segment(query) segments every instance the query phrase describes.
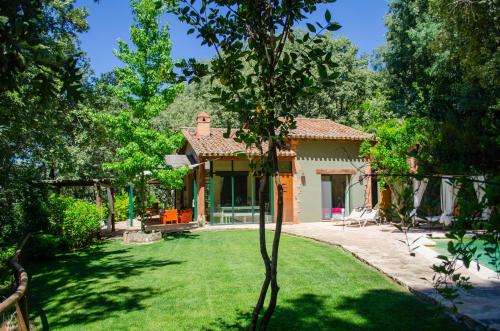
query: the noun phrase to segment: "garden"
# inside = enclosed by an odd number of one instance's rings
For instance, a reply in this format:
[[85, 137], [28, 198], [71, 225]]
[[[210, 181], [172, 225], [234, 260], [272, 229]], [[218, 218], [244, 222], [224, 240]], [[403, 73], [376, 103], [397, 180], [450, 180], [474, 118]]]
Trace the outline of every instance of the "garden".
[[[134, 0], [117, 2], [72, 0], [21, 0], [0, 3], [0, 329], [115, 330], [312, 330], [422, 330], [461, 329], [447, 315], [460, 316], [455, 300], [473, 286], [463, 272], [477, 258], [500, 276], [500, 154], [498, 1], [438, 0], [343, 1], [327, 0], [272, 1], [268, 0]], [[446, 234], [446, 243], [439, 244], [432, 292], [451, 303], [449, 310], [422, 300], [339, 248], [282, 234], [283, 219], [296, 212], [283, 206], [298, 199], [284, 195], [292, 185], [312, 187], [303, 170], [287, 158], [287, 183], [278, 157], [296, 155], [297, 139], [339, 141], [354, 146], [345, 136], [331, 138], [315, 132], [310, 137], [294, 138], [298, 118], [331, 120], [340, 131], [364, 133], [355, 150], [357, 166], [349, 158], [337, 157], [354, 169], [309, 169], [319, 181], [330, 178], [328, 189], [336, 189], [341, 212], [358, 207], [373, 211], [405, 235], [401, 249], [415, 257], [416, 241], [409, 241], [408, 233], [439, 225]], [[150, 209], [174, 210], [170, 224], [183, 217], [194, 227], [208, 225], [198, 204], [214, 215], [214, 190], [225, 177], [225, 209], [235, 215], [235, 191], [252, 206], [242, 211], [258, 224], [258, 231], [205, 231], [157, 233], [145, 227]], [[181, 129], [192, 125], [200, 112], [210, 122], [204, 135], [194, 130], [202, 144], [209, 144], [210, 124], [220, 129], [221, 141], [239, 144], [236, 151], [225, 153], [231, 168], [216, 171], [210, 166], [219, 156], [204, 155], [178, 166], [166, 162], [167, 156], [192, 156]], [[349, 192], [348, 182], [367, 183], [362, 206], [345, 206]], [[154, 232], [157, 242], [146, 245], [127, 245], [116, 239], [123, 231], [147, 238]], [[233, 173], [238, 157], [248, 163], [245, 175]], [[377, 9], [378, 31], [368, 24]], [[89, 41], [85, 39], [100, 22], [101, 30]], [[101, 37], [112, 31], [112, 41], [100, 42]], [[359, 30], [364, 38], [361, 42], [350, 34]], [[273, 222], [273, 231], [265, 232], [268, 218]], [[376, 46], [371, 41], [383, 35]], [[342, 176], [341, 182], [328, 176]], [[123, 226], [116, 232], [115, 221]]]

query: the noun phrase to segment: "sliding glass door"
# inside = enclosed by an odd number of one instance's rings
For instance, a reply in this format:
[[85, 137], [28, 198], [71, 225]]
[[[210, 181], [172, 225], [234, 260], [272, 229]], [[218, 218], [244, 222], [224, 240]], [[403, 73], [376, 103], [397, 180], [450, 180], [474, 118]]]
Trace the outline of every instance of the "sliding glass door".
[[349, 207], [349, 196], [348, 191], [349, 175], [321, 175], [321, 192], [322, 210], [321, 215], [322, 219], [332, 219], [332, 214], [338, 214], [342, 209], [347, 210]]

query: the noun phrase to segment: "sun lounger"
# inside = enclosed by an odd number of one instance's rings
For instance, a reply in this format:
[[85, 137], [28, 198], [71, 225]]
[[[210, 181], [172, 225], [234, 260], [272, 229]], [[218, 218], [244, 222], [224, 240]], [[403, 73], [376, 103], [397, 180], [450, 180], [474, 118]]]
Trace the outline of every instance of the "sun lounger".
[[360, 220], [364, 212], [365, 212], [365, 208], [359, 207], [361, 208], [356, 208], [346, 217], [344, 222], [350, 222], [347, 224], [351, 224], [353, 222], [358, 222], [358, 224], [360, 224]]
[[[368, 222], [374, 222], [378, 224], [379, 216], [379, 210], [377, 209], [365, 209], [364, 212], [360, 218], [359, 223], [360, 226], [365, 227]], [[363, 223], [362, 225], [360, 224]]]

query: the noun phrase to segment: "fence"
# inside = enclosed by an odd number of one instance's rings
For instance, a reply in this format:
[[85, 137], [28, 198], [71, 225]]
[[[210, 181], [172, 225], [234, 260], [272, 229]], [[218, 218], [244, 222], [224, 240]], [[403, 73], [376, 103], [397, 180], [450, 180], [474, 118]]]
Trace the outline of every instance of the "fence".
[[10, 261], [10, 265], [13, 270], [15, 278], [15, 284], [16, 288], [15, 292], [2, 302], [0, 304], [0, 316], [4, 316], [14, 310], [15, 322], [9, 319], [3, 321], [3, 322], [0, 326], [1, 331], [11, 330], [28, 331], [30, 330], [28, 311], [28, 300], [27, 296], [28, 288], [28, 275], [27, 273], [19, 262], [19, 258], [23, 248], [30, 236], [28, 234], [24, 239], [13, 257]]

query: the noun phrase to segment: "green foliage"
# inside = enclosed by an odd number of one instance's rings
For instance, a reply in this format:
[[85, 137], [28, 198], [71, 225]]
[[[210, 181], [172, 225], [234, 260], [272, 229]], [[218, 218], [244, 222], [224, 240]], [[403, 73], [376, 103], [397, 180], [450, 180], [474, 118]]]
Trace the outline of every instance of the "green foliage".
[[77, 34], [87, 30], [88, 26], [85, 20], [87, 13], [86, 8], [74, 8], [74, 1], [23, 0], [4, 2], [0, 8], [0, 34], [2, 38], [0, 49], [2, 56], [0, 60], [0, 93], [7, 91], [15, 91], [24, 87], [23, 77], [26, 71], [36, 72], [34, 80], [29, 83], [42, 99], [56, 96], [60, 91], [75, 92], [77, 87], [74, 82], [79, 80], [80, 73], [78, 72], [77, 63], [79, 56], [73, 47]]
[[213, 96], [211, 92], [212, 85], [218, 82], [210, 82], [209, 79], [203, 78], [199, 83], [195, 82], [186, 85], [182, 93], [164, 110], [154, 120], [154, 124], [161, 131], [166, 131], [177, 130], [183, 127], [191, 127], [196, 123], [196, 119], [199, 113], [203, 111], [208, 113], [211, 118], [211, 125], [214, 127], [226, 127], [228, 122], [233, 126], [238, 124], [235, 114], [227, 112], [221, 105], [209, 101]]
[[159, 19], [165, 9], [162, 0], [131, 0], [130, 4], [134, 17], [134, 24], [130, 29], [130, 36], [133, 48], [120, 39], [115, 54], [125, 65], [122, 69], [117, 67], [114, 71], [117, 81], [115, 93], [126, 102], [133, 114], [134, 118], [145, 120], [149, 120], [155, 117], [171, 103], [177, 94], [182, 91], [182, 84], [175, 84], [175, 77], [172, 71], [173, 63], [170, 54], [172, 47], [167, 25], [160, 26]]
[[492, 68], [498, 67], [498, 25], [496, 21], [498, 17], [498, 5], [495, 1], [409, 0], [392, 0], [390, 4], [387, 19], [387, 45], [382, 52], [384, 63], [383, 68], [387, 74], [387, 90], [391, 108], [397, 113], [403, 116], [423, 116], [437, 123], [432, 153], [437, 165], [446, 167], [448, 172], [497, 172], [500, 152], [499, 126], [499, 71]]
[[81, 200], [75, 200], [67, 206], [64, 212], [64, 217], [61, 229], [61, 237], [65, 245], [71, 248], [79, 248], [87, 246], [99, 237], [102, 222], [105, 216], [104, 210], [97, 208], [94, 204]]
[[50, 226], [50, 232], [56, 234], [61, 234], [65, 216], [65, 211], [71, 207], [75, 201], [74, 197], [52, 193], [49, 197], [47, 205], [49, 210], [49, 214], [48, 219]]
[[[368, 66], [368, 57], [358, 54], [358, 48], [348, 39], [344, 37], [334, 37], [330, 34], [326, 34], [323, 44], [335, 65], [325, 71], [333, 78], [330, 86], [324, 86], [313, 94], [304, 96], [298, 100], [299, 106], [294, 111], [296, 116], [301, 116], [315, 118], [328, 118], [340, 123], [357, 127], [364, 127], [372, 123], [371, 114], [363, 105], [363, 100], [375, 97], [380, 86], [380, 73], [371, 70]], [[298, 53], [303, 52], [315, 42], [313, 40], [309, 40], [303, 44], [295, 43], [286, 46], [292, 51]], [[321, 66], [312, 70], [319, 76]], [[304, 61], [300, 58], [295, 61]], [[297, 37], [301, 37], [300, 32]]]
[[[357, 127], [365, 127], [388, 117], [385, 112], [387, 107], [383, 107], [383, 101], [379, 91], [381, 86], [379, 74], [368, 67], [368, 57], [359, 55], [358, 49], [351, 41], [344, 37], [335, 38], [330, 34], [325, 34], [325, 44], [337, 66], [326, 71], [330, 74], [335, 74], [334, 86], [326, 86], [310, 95], [305, 95], [298, 100], [299, 104], [294, 111], [295, 116], [318, 118], [329, 118], [338, 122]], [[214, 86], [223, 87], [218, 80], [211, 80], [206, 77], [197, 82], [191, 82], [173, 103], [155, 119], [155, 124], [164, 129], [175, 129], [181, 127], [190, 127], [195, 123], [197, 115], [202, 111], [208, 112], [211, 116], [211, 124], [216, 127], [226, 127], [228, 123], [233, 127], [239, 126], [237, 114], [228, 111], [218, 103], [209, 102], [214, 96], [210, 93]], [[295, 43], [286, 45], [287, 49], [299, 54], [311, 45], [314, 45], [314, 41], [310, 39], [302, 45]], [[250, 74], [252, 70], [252, 63], [243, 63], [243, 72]], [[303, 37], [306, 31], [297, 31], [298, 37]], [[319, 75], [318, 68], [313, 68], [314, 74]], [[365, 105], [362, 100], [369, 100]]]
[[[123, 221], [128, 220], [129, 216], [129, 197], [127, 193], [122, 193], [115, 196], [114, 206], [115, 216], [116, 221]], [[135, 201], [136, 200], [134, 196], [134, 203]], [[135, 207], [134, 210], [135, 212]]]
[[86, 21], [87, 11], [83, 6], [75, 7], [75, 1], [22, 0], [3, 2], [0, 8], [1, 57], [0, 62], [0, 169], [0, 210], [0, 246], [12, 244], [29, 232], [49, 229], [46, 207], [46, 188], [35, 183], [42, 179], [61, 177], [103, 177], [101, 162], [112, 160], [111, 153], [114, 149], [105, 136], [103, 128], [94, 120], [93, 111], [103, 110], [105, 96], [100, 97], [96, 85], [84, 83], [89, 73], [88, 63], [84, 57], [79, 45], [78, 34], [86, 31], [88, 27]]
[[14, 247], [0, 247], [0, 296], [3, 296], [12, 283], [12, 271], [8, 263], [10, 259], [14, 256], [15, 252]]
[[4, 171], [0, 172], [0, 207], [3, 211], [0, 215], [0, 247], [14, 245], [22, 237], [29, 232], [41, 230], [48, 228], [47, 217], [47, 212], [45, 204], [46, 195], [47, 193], [45, 187], [34, 185], [32, 181], [38, 177], [37, 167], [21, 162], [12, 167], [6, 167]]
[[374, 170], [381, 174], [387, 173], [397, 175], [406, 175], [409, 171], [409, 166], [407, 160], [409, 156], [408, 149], [414, 145], [419, 144], [424, 152], [416, 155], [416, 158], [423, 161], [430, 162], [430, 157], [425, 151], [429, 143], [430, 136], [432, 126], [429, 122], [415, 118], [409, 118], [405, 120], [392, 119], [385, 122], [377, 128], [375, 136], [376, 142], [374, 145], [371, 141], [364, 141], [360, 149], [361, 155], [370, 158]]
[[54, 234], [42, 233], [35, 233], [31, 238], [23, 250], [23, 255], [32, 260], [44, 260], [53, 258], [60, 251], [62, 247], [62, 241], [60, 236]]
[[100, 235], [101, 224], [104, 219], [106, 212], [104, 208], [97, 208], [95, 204], [68, 196], [54, 194], [50, 196], [48, 205], [50, 212], [49, 220], [50, 224], [49, 234], [58, 236], [61, 240], [64, 246], [72, 249], [84, 247], [93, 242]]
[[[483, 201], [478, 201], [472, 187], [473, 181], [465, 176], [455, 180], [455, 184], [461, 187], [458, 196], [459, 212], [447, 234], [449, 241], [447, 247], [448, 254], [438, 256], [442, 263], [432, 266], [435, 273], [434, 280], [434, 287], [446, 298], [453, 301], [458, 298], [458, 288], [468, 289], [472, 287], [468, 277], [464, 276], [460, 270], [462, 265], [470, 269], [472, 261], [477, 260], [483, 253], [478, 253], [478, 242], [484, 242], [484, 252], [498, 277], [500, 277], [500, 228], [499, 224], [500, 196], [500, 182], [498, 177], [491, 176], [479, 184], [486, 186], [486, 194]], [[490, 211], [485, 219], [484, 209]]]
[[117, 175], [117, 180], [122, 183], [133, 182], [139, 190], [139, 213], [143, 219], [146, 200], [145, 189], [148, 176], [152, 176], [159, 180], [161, 184], [171, 188], [182, 188], [182, 178], [187, 172], [187, 168], [171, 169], [164, 161], [164, 155], [174, 153], [182, 144], [184, 140], [181, 134], [173, 132], [159, 132], [153, 125], [152, 120], [163, 110], [167, 107], [182, 90], [183, 85], [176, 83], [171, 56], [171, 44], [167, 25], [160, 25], [160, 17], [164, 12], [165, 8], [163, 2], [159, 0], [131, 0], [130, 3], [134, 17], [134, 24], [130, 30], [130, 36], [133, 47], [129, 47], [124, 41], [119, 41], [115, 55], [126, 65], [114, 69], [116, 80], [116, 85], [110, 86], [114, 94], [127, 104], [128, 108], [118, 114], [106, 114], [103, 118], [104, 124], [111, 130], [112, 134], [119, 146], [116, 150], [118, 161], [105, 164], [104, 168], [111, 171]]
[[490, 176], [486, 179], [493, 184], [489, 185], [486, 185], [486, 192], [484, 200], [479, 202], [479, 210], [488, 210], [490, 213], [489, 217], [486, 221], [479, 223], [479, 228], [485, 229], [477, 237], [485, 242], [485, 254], [497, 275], [500, 279], [500, 176]]
[[[305, 15], [316, 11], [316, 4], [323, 1], [298, 1], [291, 5], [279, 4], [272, 10], [264, 6], [258, 6], [251, 2], [241, 1], [221, 4], [216, 1], [203, 2], [196, 8], [188, 1], [180, 1], [179, 5], [171, 9], [180, 20], [192, 26], [191, 32], [196, 32], [202, 43], [215, 48], [218, 55], [208, 63], [199, 63], [195, 59], [183, 60], [178, 66], [183, 69], [184, 79], [193, 82], [200, 82], [206, 76], [210, 82], [218, 82], [211, 87], [212, 101], [221, 105], [227, 112], [236, 114], [239, 128], [236, 132], [236, 140], [259, 149], [266, 143], [271, 143], [269, 159], [262, 159], [267, 165], [261, 168], [268, 173], [274, 172], [278, 164], [272, 164], [273, 153], [282, 144], [290, 129], [295, 127], [294, 115], [300, 108], [300, 100], [308, 95], [314, 95], [324, 88], [334, 86], [337, 75], [333, 70], [337, 64], [328, 45], [326, 31], [334, 31], [340, 28], [339, 24], [331, 20], [331, 16], [325, 16], [326, 23], [308, 24], [309, 32], [296, 33], [294, 29], [295, 23], [305, 20]], [[246, 131], [241, 128], [244, 124], [248, 126]], [[221, 14], [222, 8], [227, 14]]]

